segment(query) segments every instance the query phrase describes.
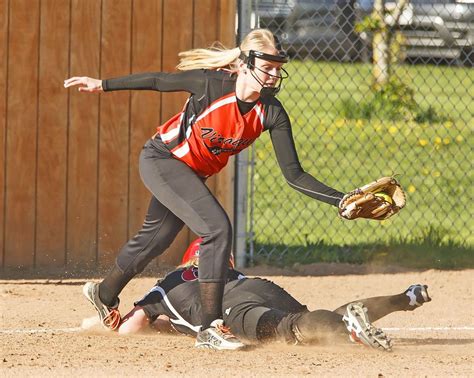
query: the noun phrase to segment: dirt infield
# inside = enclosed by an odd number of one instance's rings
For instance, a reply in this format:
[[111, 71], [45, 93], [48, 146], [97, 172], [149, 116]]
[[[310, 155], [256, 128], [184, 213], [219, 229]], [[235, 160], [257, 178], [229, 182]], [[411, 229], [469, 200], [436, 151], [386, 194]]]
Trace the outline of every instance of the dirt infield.
[[[12, 377], [39, 376], [43, 377], [72, 376], [204, 376], [209, 377], [238, 376], [292, 376], [315, 375], [344, 376], [474, 376], [474, 345], [473, 284], [474, 270], [409, 272], [385, 274], [353, 274], [325, 276], [292, 276], [272, 275], [272, 269], [254, 270], [249, 273], [265, 276], [281, 285], [311, 309], [324, 308], [333, 309], [342, 304], [358, 298], [398, 293], [413, 283], [427, 283], [433, 301], [412, 312], [394, 313], [379, 321], [376, 326], [384, 328], [394, 341], [393, 353], [382, 353], [354, 345], [325, 347], [319, 346], [304, 347], [275, 344], [240, 352], [220, 352], [196, 350], [192, 347], [194, 339], [183, 336], [165, 336], [156, 334], [122, 337], [96, 327], [86, 330], [80, 328], [82, 320], [94, 315], [90, 306], [82, 296], [81, 287], [86, 279], [48, 280], [0, 280], [0, 300], [1, 376]], [[124, 313], [156, 282], [155, 278], [135, 278], [122, 293], [120, 310]], [[283, 271], [273, 270], [278, 275]]]

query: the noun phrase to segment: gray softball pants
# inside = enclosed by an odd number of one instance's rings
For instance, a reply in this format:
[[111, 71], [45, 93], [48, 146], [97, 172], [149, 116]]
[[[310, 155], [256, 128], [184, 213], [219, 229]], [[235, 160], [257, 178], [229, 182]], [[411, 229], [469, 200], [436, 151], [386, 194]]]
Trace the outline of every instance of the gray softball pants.
[[160, 255], [167, 249], [185, 224], [195, 233], [203, 239], [200, 250], [200, 267], [199, 278], [200, 282], [209, 282], [220, 283], [225, 281], [232, 244], [232, 230], [230, 220], [220, 204], [205, 184], [204, 179], [200, 177], [189, 167], [184, 163], [174, 158], [160, 140], [149, 140], [144, 146], [140, 156], [139, 168], [141, 177], [145, 185], [153, 195], [141, 230], [121, 248], [117, 258], [117, 265], [125, 275], [135, 275], [141, 272], [151, 260]]

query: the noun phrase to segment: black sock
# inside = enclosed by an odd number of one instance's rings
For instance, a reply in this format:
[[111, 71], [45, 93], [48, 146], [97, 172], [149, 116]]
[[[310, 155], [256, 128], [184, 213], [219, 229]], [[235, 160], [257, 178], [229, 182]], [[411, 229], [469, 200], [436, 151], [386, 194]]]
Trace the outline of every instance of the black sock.
[[127, 284], [133, 277], [135, 275], [124, 274], [115, 263], [111, 270], [108, 274], [100, 284], [99, 287], [99, 296], [102, 302], [107, 306], [112, 307], [116, 307], [118, 304], [118, 296], [123, 289]]
[[201, 330], [204, 330], [210, 327], [210, 325], [214, 320], [218, 319], [222, 319], [222, 300], [224, 288], [224, 283], [218, 283], [200, 282], [201, 313]]

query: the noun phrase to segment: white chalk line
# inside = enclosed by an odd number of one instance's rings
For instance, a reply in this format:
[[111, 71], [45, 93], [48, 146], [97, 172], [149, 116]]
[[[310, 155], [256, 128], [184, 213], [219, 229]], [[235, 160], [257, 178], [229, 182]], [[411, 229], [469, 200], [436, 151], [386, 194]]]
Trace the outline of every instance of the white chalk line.
[[[97, 322], [90, 321], [83, 323], [82, 327], [59, 328], [49, 328], [27, 329], [0, 329], [0, 334], [38, 334], [45, 333], [43, 334], [66, 333], [72, 333], [84, 331], [91, 328], [97, 324]], [[474, 326], [448, 326], [446, 327], [393, 327], [381, 328], [385, 331], [392, 332], [430, 332], [434, 331], [449, 332], [453, 332], [474, 331]]]
[[408, 332], [419, 332], [442, 331], [474, 331], [474, 326], [457, 326], [459, 327], [453, 326], [454, 327], [447, 326], [449, 327], [405, 327], [401, 328], [393, 327], [381, 328], [385, 331], [396, 332], [410, 331]]
[[[90, 317], [83, 319], [80, 327], [60, 328], [50, 328], [28, 329], [16, 329], [4, 330], [0, 329], [0, 334], [32, 334], [45, 333], [49, 334], [60, 333], [72, 333], [79, 332], [91, 329], [97, 326], [101, 327], [100, 326], [100, 321], [97, 315]], [[105, 329], [101, 328], [103, 330]]]
[[0, 329], [0, 334], [38, 334], [43, 333], [47, 334], [62, 333], [73, 333], [77, 332], [84, 331], [84, 329], [80, 327], [73, 327], [69, 328], [50, 328], [28, 329], [5, 329], [7, 330]]

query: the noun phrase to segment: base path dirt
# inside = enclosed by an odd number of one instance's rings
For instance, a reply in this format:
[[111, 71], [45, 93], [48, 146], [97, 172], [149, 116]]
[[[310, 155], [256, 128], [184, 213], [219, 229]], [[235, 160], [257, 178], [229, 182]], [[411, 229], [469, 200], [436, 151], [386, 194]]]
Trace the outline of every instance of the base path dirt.
[[[393, 352], [385, 353], [350, 344], [339, 346], [295, 346], [279, 343], [258, 347], [249, 351], [221, 352], [193, 349], [194, 340], [188, 337], [157, 334], [134, 336], [120, 336], [96, 326], [86, 330], [81, 328], [82, 321], [95, 315], [92, 308], [82, 295], [82, 286], [89, 277], [59, 280], [31, 279], [0, 280], [0, 377], [39, 376], [43, 377], [168, 376], [192, 376], [223, 377], [327, 375], [332, 376], [474, 376], [474, 345], [473, 284], [474, 270], [452, 271], [435, 271], [351, 274], [334, 272], [330, 275], [299, 276], [268, 268], [248, 270], [253, 275], [262, 275], [279, 284], [312, 310], [320, 308], [330, 309], [359, 298], [400, 293], [413, 283], [427, 284], [433, 300], [415, 311], [394, 313], [376, 323], [392, 337], [394, 345]], [[132, 280], [122, 293], [120, 311], [124, 314], [152, 287], [157, 279], [145, 277]]]

